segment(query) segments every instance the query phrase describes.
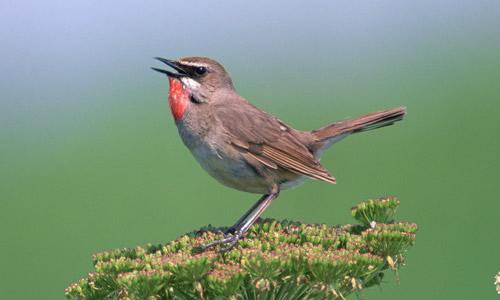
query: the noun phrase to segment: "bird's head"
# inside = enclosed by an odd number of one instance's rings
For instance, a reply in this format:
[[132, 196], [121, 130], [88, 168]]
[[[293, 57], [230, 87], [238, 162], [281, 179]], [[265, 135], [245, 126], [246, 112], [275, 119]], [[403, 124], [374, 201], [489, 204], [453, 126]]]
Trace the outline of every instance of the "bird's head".
[[152, 67], [152, 69], [168, 76], [170, 85], [169, 94], [169, 104], [175, 120], [180, 120], [192, 105], [202, 105], [210, 102], [212, 94], [219, 89], [234, 89], [233, 84], [229, 75], [221, 64], [214, 60], [204, 57], [187, 57], [176, 60], [171, 60], [157, 57], [156, 59], [164, 63], [173, 69], [173, 71], [166, 70]]

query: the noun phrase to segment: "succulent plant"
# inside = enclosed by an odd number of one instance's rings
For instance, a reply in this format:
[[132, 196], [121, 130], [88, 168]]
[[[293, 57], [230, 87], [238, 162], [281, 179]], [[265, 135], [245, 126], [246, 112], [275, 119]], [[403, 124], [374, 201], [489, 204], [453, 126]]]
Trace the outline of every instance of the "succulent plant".
[[222, 237], [225, 229], [208, 226], [187, 234], [163, 245], [149, 245], [142, 247], [119, 249], [95, 254], [93, 258], [95, 271], [79, 281], [70, 285], [65, 291], [67, 298], [72, 299], [247, 299], [344, 299], [348, 295], [381, 283], [385, 270], [397, 271], [405, 263], [405, 253], [415, 242], [417, 228], [416, 224], [404, 222], [393, 222], [394, 214], [400, 200], [392, 197], [363, 202], [352, 209], [352, 214], [362, 224], [354, 225], [330, 226], [269, 219], [259, 220], [249, 231], [245, 239], [240, 240], [236, 247], [225, 253], [219, 253], [217, 248], [202, 252], [199, 246]]

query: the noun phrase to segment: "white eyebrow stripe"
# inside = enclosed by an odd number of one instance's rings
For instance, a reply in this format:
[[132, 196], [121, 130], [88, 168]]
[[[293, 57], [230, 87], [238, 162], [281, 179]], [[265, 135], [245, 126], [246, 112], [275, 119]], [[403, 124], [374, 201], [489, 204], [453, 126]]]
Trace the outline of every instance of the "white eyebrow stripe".
[[195, 63], [187, 61], [179, 60], [178, 62], [184, 65], [193, 66], [197, 66], [208, 67], [208, 65], [204, 63], [199, 63], [197, 62]]

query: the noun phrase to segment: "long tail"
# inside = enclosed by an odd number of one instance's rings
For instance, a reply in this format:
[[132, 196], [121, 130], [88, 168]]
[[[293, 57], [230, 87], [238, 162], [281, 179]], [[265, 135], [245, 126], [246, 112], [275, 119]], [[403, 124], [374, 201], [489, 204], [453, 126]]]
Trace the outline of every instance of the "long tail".
[[362, 132], [387, 126], [391, 125], [396, 122], [402, 120], [406, 112], [406, 107], [397, 107], [389, 110], [374, 112], [355, 118], [334, 123], [315, 130], [311, 131], [318, 145], [319, 151], [323, 150], [335, 142], [352, 133]]

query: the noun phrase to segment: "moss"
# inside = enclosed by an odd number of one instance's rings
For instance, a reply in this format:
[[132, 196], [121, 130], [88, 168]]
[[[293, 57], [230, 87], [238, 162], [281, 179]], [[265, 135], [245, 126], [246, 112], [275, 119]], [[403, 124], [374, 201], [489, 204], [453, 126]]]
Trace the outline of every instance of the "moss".
[[352, 210], [353, 216], [362, 224], [338, 226], [316, 225], [268, 219], [260, 220], [250, 229], [245, 239], [240, 240], [238, 245], [230, 251], [222, 254], [215, 249], [203, 252], [198, 251], [201, 245], [223, 237], [222, 231], [226, 228], [207, 227], [184, 235], [164, 245], [149, 245], [142, 247], [119, 249], [95, 254], [93, 258], [95, 271], [79, 281], [69, 286], [65, 291], [67, 298], [74, 299], [323, 299], [342, 299], [353, 293], [360, 293], [362, 289], [380, 284], [386, 270], [396, 271], [404, 264], [406, 251], [414, 244], [417, 226], [411, 223], [393, 221], [395, 211], [400, 202], [395, 198], [384, 198], [361, 203]]

